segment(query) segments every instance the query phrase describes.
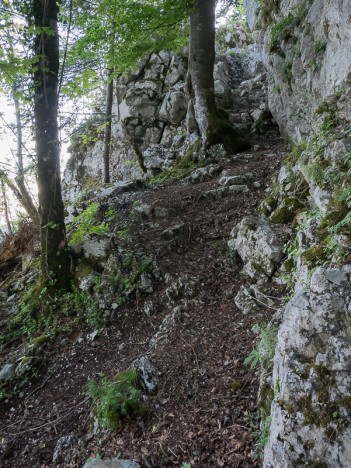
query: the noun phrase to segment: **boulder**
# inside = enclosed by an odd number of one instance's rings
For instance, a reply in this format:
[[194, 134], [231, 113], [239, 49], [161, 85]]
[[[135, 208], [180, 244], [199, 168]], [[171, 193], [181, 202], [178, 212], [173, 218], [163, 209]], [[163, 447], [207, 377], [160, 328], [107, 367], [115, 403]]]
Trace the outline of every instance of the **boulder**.
[[193, 171], [191, 173], [185, 180], [190, 183], [198, 183], [205, 182], [205, 181], [213, 179], [215, 177], [223, 170], [222, 167], [216, 164], [211, 164], [213, 165], [204, 166], [206, 167], [196, 169]]
[[233, 193], [245, 193], [249, 192], [249, 189], [247, 185], [229, 185], [231, 186], [227, 186], [216, 189], [214, 189], [207, 191], [201, 195], [201, 197], [214, 200], [220, 199], [228, 196], [232, 194]]
[[93, 262], [97, 261], [98, 262], [104, 261], [107, 258], [111, 243], [111, 235], [101, 235], [93, 234], [95, 235], [90, 235], [85, 238], [82, 246], [85, 258]]
[[269, 223], [266, 219], [256, 216], [251, 215], [244, 218], [232, 231], [230, 235], [231, 239], [228, 242], [229, 249], [238, 253], [244, 263], [242, 274], [250, 279], [251, 282], [264, 283], [273, 275], [284, 255], [284, 246], [288, 236], [287, 230], [282, 226]]
[[96, 199], [100, 202], [106, 201], [119, 195], [123, 193], [132, 192], [142, 189], [144, 186], [144, 182], [139, 179], [134, 180], [125, 180], [114, 183], [107, 187], [104, 187], [98, 191], [96, 195]]
[[200, 283], [198, 279], [189, 275], [184, 275], [179, 277], [175, 281], [170, 284], [162, 294], [160, 299], [161, 303], [167, 306], [172, 306], [178, 301], [183, 299], [187, 300], [192, 299], [198, 295], [200, 287]]
[[227, 186], [238, 185], [245, 184], [247, 181], [247, 177], [244, 175], [239, 175], [237, 176], [224, 176], [219, 179], [219, 185], [226, 187]]
[[168, 148], [163, 147], [161, 144], [151, 144], [142, 154], [145, 167], [149, 170], [154, 174], [161, 171], [168, 169], [173, 165], [176, 155], [174, 151]]
[[175, 326], [177, 322], [180, 318], [183, 312], [186, 307], [184, 306], [176, 306], [171, 313], [166, 316], [163, 320], [158, 330], [155, 334], [150, 341], [150, 347], [152, 348], [156, 347], [159, 342], [160, 341], [167, 338], [169, 331]]
[[15, 376], [15, 365], [10, 363], [7, 364], [6, 363], [0, 371], [0, 382], [3, 382], [13, 380]]
[[187, 100], [185, 95], [182, 91], [172, 90], [167, 92], [162, 103], [159, 113], [159, 116], [161, 120], [171, 123], [173, 125], [178, 125], [184, 118], [186, 114], [187, 110]]

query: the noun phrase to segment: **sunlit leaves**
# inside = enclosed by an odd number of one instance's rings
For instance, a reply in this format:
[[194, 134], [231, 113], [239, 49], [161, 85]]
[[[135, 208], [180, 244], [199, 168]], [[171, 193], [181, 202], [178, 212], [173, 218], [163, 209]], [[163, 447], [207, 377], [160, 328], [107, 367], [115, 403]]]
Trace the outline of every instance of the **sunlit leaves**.
[[[102, 76], [105, 69], [113, 68], [119, 73], [123, 73], [134, 67], [138, 60], [148, 52], [156, 52], [164, 48], [176, 50], [186, 44], [188, 34], [187, 25], [189, 13], [190, 2], [186, 0], [180, 0], [176, 2], [169, 0], [147, 0], [143, 1], [119, 0], [104, 0], [94, 3], [90, 1], [82, 0], [75, 4], [75, 9], [73, 13], [73, 26], [75, 37], [69, 51], [68, 62], [68, 70], [75, 69], [77, 62], [80, 63], [84, 60], [95, 63], [97, 72], [98, 70]], [[82, 75], [81, 82], [82, 86], [95, 84], [90, 80], [86, 80], [83, 75], [85, 70], [81, 70], [77, 73]], [[70, 83], [65, 85], [66, 92], [77, 88]], [[77, 74], [68, 81], [77, 83]], [[67, 21], [67, 14], [62, 20]]]

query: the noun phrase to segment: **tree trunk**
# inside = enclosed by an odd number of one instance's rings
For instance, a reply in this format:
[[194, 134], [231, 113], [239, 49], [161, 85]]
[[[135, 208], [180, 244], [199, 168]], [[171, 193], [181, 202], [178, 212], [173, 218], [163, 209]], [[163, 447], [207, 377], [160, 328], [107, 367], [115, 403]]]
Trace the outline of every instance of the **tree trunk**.
[[194, 97], [194, 104], [195, 116], [202, 142], [203, 149], [207, 148], [211, 145], [217, 143], [223, 143], [227, 150], [236, 152], [249, 147], [248, 142], [244, 140], [239, 132], [233, 128], [225, 115], [221, 115], [216, 106], [214, 90], [214, 79], [213, 75], [214, 71], [215, 51], [215, 12], [216, 0], [197, 0], [194, 11], [190, 19], [189, 71], [191, 83], [191, 91]]
[[111, 139], [112, 123], [112, 116], [113, 94], [113, 90], [114, 88], [112, 75], [113, 75], [114, 68], [108, 69], [108, 80], [106, 98], [106, 123], [104, 141], [103, 165], [104, 173], [104, 183], [110, 183], [110, 173], [109, 169], [110, 159]]
[[[24, 175], [23, 152], [23, 143], [22, 120], [21, 105], [17, 93], [20, 88], [18, 83], [14, 82], [11, 88], [11, 94], [15, 108], [16, 126], [17, 148], [16, 154], [17, 170], [16, 183], [17, 181], [17, 188], [12, 181], [5, 181], [14, 193], [20, 203], [26, 211], [28, 215], [32, 218], [33, 222], [37, 224], [39, 220], [38, 215], [38, 211], [28, 190], [25, 184]], [[13, 43], [13, 39], [9, 31], [6, 31], [6, 36], [9, 50], [14, 56], [16, 55]]]
[[3, 199], [4, 215], [6, 222], [9, 235], [10, 234], [13, 232], [8, 208], [7, 197], [4, 181], [5, 180], [1, 179], [1, 190]]
[[52, 289], [57, 290], [69, 288], [70, 259], [68, 254], [64, 220], [64, 209], [61, 191], [59, 149], [59, 140], [57, 114], [58, 110], [58, 100], [59, 42], [57, 23], [59, 9], [56, 0], [32, 0], [34, 22], [35, 26], [42, 29], [40, 34], [36, 34], [34, 41], [35, 54], [38, 58], [38, 62], [34, 70], [34, 111], [36, 135], [36, 147], [38, 170], [39, 209], [41, 228], [41, 274], [43, 282]]
[[15, 108], [16, 123], [17, 145], [16, 158], [17, 156], [17, 173], [16, 180], [18, 187], [20, 196], [16, 195], [18, 199], [28, 214], [36, 224], [38, 221], [38, 211], [29, 192], [25, 184], [24, 176], [23, 153], [23, 145], [22, 122], [21, 109], [19, 100], [16, 94], [16, 86], [14, 86], [12, 90], [12, 97], [14, 102]]

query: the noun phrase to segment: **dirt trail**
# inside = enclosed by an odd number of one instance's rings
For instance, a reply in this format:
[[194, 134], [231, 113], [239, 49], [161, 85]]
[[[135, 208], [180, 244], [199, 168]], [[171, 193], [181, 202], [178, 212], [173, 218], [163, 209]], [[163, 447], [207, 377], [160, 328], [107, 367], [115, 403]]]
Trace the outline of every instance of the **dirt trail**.
[[[242, 154], [220, 163], [229, 175], [252, 174], [257, 187], [251, 184], [248, 193], [232, 194], [220, 199], [208, 199], [202, 194], [218, 186], [219, 176], [207, 182], [193, 185], [175, 184], [147, 190], [134, 195], [140, 202], [166, 208], [169, 216], [134, 219], [129, 226], [129, 234], [134, 244], [155, 257], [164, 277], [174, 280], [185, 275], [194, 279], [199, 292], [156, 348], [150, 346], [150, 341], [170, 309], [160, 304], [160, 294], [168, 287], [164, 279], [157, 284], [153, 293], [144, 300], [155, 304], [155, 313], [150, 316], [145, 315], [143, 301], [126, 304], [112, 325], [102, 331], [92, 343], [76, 341], [78, 337], [86, 335], [90, 330], [75, 330], [61, 343], [52, 343], [45, 348], [45, 356], [40, 367], [17, 398], [1, 405], [0, 438], [4, 438], [0, 465], [6, 467], [54, 467], [52, 460], [57, 441], [64, 436], [72, 436], [69, 442], [61, 449], [59, 467], [82, 467], [86, 459], [97, 454], [104, 458], [120, 453], [123, 459], [136, 459], [144, 468], [179, 467], [188, 462], [197, 467], [249, 467], [260, 466], [255, 454], [255, 443], [250, 428], [250, 415], [255, 414], [258, 382], [256, 373], [243, 366], [243, 361], [252, 349], [255, 337], [251, 329], [255, 323], [268, 320], [270, 312], [245, 316], [238, 311], [233, 300], [240, 285], [240, 261], [229, 257], [227, 242], [231, 230], [244, 216], [253, 212], [261, 200], [270, 177], [278, 168], [282, 154], [286, 149], [275, 131], [271, 130], [257, 142], [263, 147], [259, 151]], [[162, 372], [157, 395], [146, 397], [147, 414], [125, 422], [116, 433], [101, 432], [93, 437], [85, 391], [86, 381], [102, 373], [111, 376], [128, 367], [134, 359], [145, 354]], [[185, 234], [175, 242], [165, 240], [162, 233], [166, 228], [185, 223]]]

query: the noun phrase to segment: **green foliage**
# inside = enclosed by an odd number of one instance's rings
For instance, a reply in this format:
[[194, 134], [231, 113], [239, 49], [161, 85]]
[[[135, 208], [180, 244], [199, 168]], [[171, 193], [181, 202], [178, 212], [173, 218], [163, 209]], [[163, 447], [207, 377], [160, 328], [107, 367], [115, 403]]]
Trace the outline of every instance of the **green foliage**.
[[279, 8], [279, 0], [258, 0], [258, 10], [259, 18], [263, 27], [270, 24], [274, 21], [273, 20], [274, 13], [277, 13]]
[[296, 24], [296, 18], [290, 14], [288, 16], [284, 17], [281, 21], [277, 23], [271, 28], [270, 43], [270, 50], [273, 52], [281, 52], [281, 43], [288, 40], [292, 37], [294, 28]]
[[55, 296], [51, 296], [46, 288], [41, 288], [36, 285], [23, 294], [18, 304], [18, 313], [8, 322], [8, 332], [0, 335], [0, 346], [9, 341], [20, 339], [25, 340], [30, 339], [33, 345], [38, 345], [38, 339], [53, 339], [62, 334], [70, 331], [75, 324], [79, 323], [84, 323], [95, 328], [101, 328], [106, 325], [108, 318], [105, 312], [101, 311], [95, 298], [87, 291], [83, 291], [74, 286], [70, 292], [57, 292]]
[[93, 401], [93, 411], [101, 427], [112, 431], [119, 428], [121, 419], [132, 415], [141, 414], [144, 410], [141, 398], [141, 394], [137, 384], [137, 373], [133, 370], [129, 370], [117, 374], [112, 381], [107, 379], [106, 377], [102, 377], [99, 383], [93, 380], [88, 381], [87, 388], [88, 395]]
[[137, 61], [147, 53], [159, 51], [163, 49], [178, 50], [186, 44], [188, 33], [188, 17], [191, 10], [191, 3], [186, 0], [180, 0], [176, 2], [169, 0], [148, 0], [141, 2], [132, 2], [128, 0], [103, 0], [94, 4], [90, 3], [88, 8], [74, 7], [73, 24], [77, 32], [74, 43], [70, 48], [68, 56], [68, 69], [76, 70], [76, 64], [86, 63], [81, 73], [74, 73], [66, 84], [64, 90], [68, 93], [73, 94], [76, 87], [82, 89], [83, 74], [89, 70], [84, 87], [85, 93], [95, 85], [101, 65], [106, 69], [115, 69], [115, 76], [128, 71], [136, 66]]
[[259, 362], [266, 372], [267, 371], [271, 370], [273, 366], [273, 359], [277, 343], [278, 335], [278, 330], [276, 326], [270, 324], [265, 327], [262, 327], [256, 324], [253, 329], [259, 334], [259, 342], [257, 345], [245, 359], [244, 361], [244, 365], [249, 366], [252, 370]]
[[[103, 138], [104, 128], [106, 124], [101, 117], [93, 116], [80, 124], [75, 128], [72, 134], [71, 139], [71, 144], [69, 148], [69, 152], [78, 154], [86, 150], [90, 145], [94, 144], [98, 140]], [[85, 92], [83, 87], [81, 92]]]
[[[99, 207], [98, 203], [92, 203], [83, 211], [79, 215], [75, 217], [71, 224], [74, 226], [74, 231], [69, 241], [69, 244], [72, 245], [83, 242], [84, 238], [88, 235], [95, 234], [107, 234], [109, 231], [109, 225], [108, 221], [100, 222], [97, 218], [97, 212]], [[108, 210], [106, 213], [106, 218], [107, 220], [115, 214], [114, 210]]]
[[[127, 251], [120, 260], [117, 268], [113, 269], [105, 280], [107, 280], [112, 287], [116, 295], [116, 301], [118, 305], [122, 305], [127, 302], [128, 298], [133, 294], [140, 297], [141, 274], [153, 274], [156, 268], [154, 260], [150, 257], [141, 252]], [[103, 285], [97, 285], [96, 290], [97, 294], [104, 293]]]
[[149, 183], [153, 185], [163, 184], [167, 183], [171, 183], [180, 180], [188, 175], [194, 168], [194, 166], [190, 167], [189, 165], [186, 167], [177, 169], [175, 168], [163, 171], [155, 176], [149, 179]]
[[318, 54], [322, 54], [325, 52], [327, 45], [327, 43], [325, 42], [320, 41], [322, 40], [318, 40], [314, 42], [313, 47], [315, 53]]
[[245, 366], [249, 366], [252, 371], [255, 367], [256, 367], [260, 360], [260, 354], [258, 349], [256, 348], [250, 352], [250, 353], [244, 360], [244, 364]]
[[292, 66], [293, 65], [291, 61], [285, 61], [287, 62], [283, 62], [279, 68], [279, 73], [280, 71], [281, 76], [284, 80], [288, 82], [289, 86], [290, 85], [293, 77]]
[[96, 329], [100, 329], [106, 325], [108, 318], [105, 312], [101, 311], [94, 296], [87, 291], [83, 291], [76, 287], [72, 287], [72, 292], [64, 294], [60, 300], [59, 303], [60, 312], [76, 321], [82, 321]]

